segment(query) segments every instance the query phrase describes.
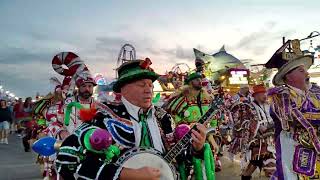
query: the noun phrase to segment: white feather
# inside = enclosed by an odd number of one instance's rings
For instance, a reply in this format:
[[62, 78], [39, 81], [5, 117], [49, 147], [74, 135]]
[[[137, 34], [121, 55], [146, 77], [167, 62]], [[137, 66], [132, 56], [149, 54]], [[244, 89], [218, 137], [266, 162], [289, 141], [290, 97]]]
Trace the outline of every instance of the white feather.
[[59, 85], [61, 85], [61, 84], [60, 80], [56, 77], [52, 77], [49, 79], [50, 83], [51, 84], [55, 87]]

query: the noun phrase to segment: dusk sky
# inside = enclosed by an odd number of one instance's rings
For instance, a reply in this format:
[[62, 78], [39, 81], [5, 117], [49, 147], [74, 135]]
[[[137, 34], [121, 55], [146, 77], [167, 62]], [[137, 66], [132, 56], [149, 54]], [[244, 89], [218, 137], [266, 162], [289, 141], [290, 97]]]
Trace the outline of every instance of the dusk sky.
[[[171, 68], [175, 63], [186, 62], [194, 68], [194, 57], [192, 48], [197, 48], [204, 52], [211, 54], [218, 51], [223, 44], [227, 51], [240, 59], [253, 59], [253, 63], [265, 63], [282, 43], [282, 35], [291, 38], [303, 38], [307, 36], [313, 31], [320, 31], [320, 0], [231, 0], [227, 1], [207, 0], [182, 1], [164, 0], [160, 1], [144, 0], [111, 1], [107, 0], [76, 0], [30, 0], [26, 1], [0, 0], [0, 84], [20, 97], [35, 96], [36, 92], [46, 94], [53, 88], [49, 84], [49, 78], [55, 76], [62, 80], [62, 76], [53, 71], [51, 61], [54, 55], [62, 51], [73, 51], [83, 59], [92, 73], [101, 73], [111, 79], [115, 77], [114, 69], [116, 65], [116, 60], [121, 46], [126, 43], [132, 44], [136, 49], [138, 58], [149, 57], [153, 62], [154, 69], [159, 73], [163, 73]], [[314, 41], [314, 45], [320, 44], [319, 38]], [[309, 45], [309, 41], [303, 44], [306, 49]]]

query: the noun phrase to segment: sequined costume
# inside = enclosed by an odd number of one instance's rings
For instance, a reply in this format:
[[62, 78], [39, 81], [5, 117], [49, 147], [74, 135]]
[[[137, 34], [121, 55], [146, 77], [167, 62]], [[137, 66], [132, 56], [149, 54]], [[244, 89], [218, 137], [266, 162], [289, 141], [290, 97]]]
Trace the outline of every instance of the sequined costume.
[[[90, 123], [85, 123], [78, 127], [76, 131], [64, 141], [60, 149], [56, 163], [58, 171], [64, 179], [74, 179], [74, 177], [78, 177], [94, 179], [118, 179], [122, 168], [121, 166], [114, 164], [118, 157], [116, 157], [110, 164], [104, 161], [105, 157], [102, 155], [96, 154], [89, 151], [85, 151], [81, 135], [90, 129], [97, 127], [107, 129], [112, 135], [114, 141], [113, 143], [119, 145], [122, 154], [131, 148], [139, 146], [141, 142], [141, 133], [139, 136], [138, 129], [142, 127], [139, 124], [138, 111], [134, 110], [134, 106], [127, 102], [116, 105], [110, 104], [102, 104], [98, 105], [99, 112], [96, 117], [95, 120]], [[161, 152], [165, 153], [167, 150], [174, 142], [173, 130], [171, 122], [171, 116], [162, 109], [156, 107], [152, 107], [148, 121], [150, 122], [148, 134], [152, 139], [152, 146]], [[121, 121], [115, 121], [115, 118], [121, 119]]]
[[167, 111], [169, 113], [172, 115], [176, 124], [189, 124], [196, 123], [206, 111], [207, 111], [212, 100], [212, 98], [205, 90], [201, 90], [197, 92], [190, 87], [189, 86], [185, 86], [170, 98], [168, 103], [164, 107]]
[[[279, 179], [298, 179], [298, 177], [308, 177], [319, 178], [318, 168], [320, 164], [319, 161], [320, 145], [318, 133], [320, 123], [319, 119], [320, 115], [320, 87], [313, 84], [306, 93], [293, 87], [287, 86], [283, 86], [275, 88], [271, 91], [273, 104], [272, 109], [273, 110], [272, 115], [275, 121], [276, 132], [275, 130], [276, 145], [277, 169], [276, 177]], [[309, 160], [304, 161], [305, 158]]]

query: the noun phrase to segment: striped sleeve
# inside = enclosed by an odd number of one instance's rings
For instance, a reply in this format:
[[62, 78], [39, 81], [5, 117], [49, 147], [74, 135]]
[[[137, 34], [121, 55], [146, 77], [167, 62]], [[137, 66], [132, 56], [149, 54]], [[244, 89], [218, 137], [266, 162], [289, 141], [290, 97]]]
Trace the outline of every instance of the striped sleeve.
[[50, 99], [41, 99], [43, 100], [39, 100], [38, 103], [37, 101], [33, 107], [32, 112], [35, 115], [43, 115], [43, 113], [45, 110], [46, 109], [47, 109], [50, 104]]
[[103, 161], [95, 156], [87, 156], [85, 160], [79, 165], [77, 170], [74, 176], [78, 179], [89, 179], [104, 180], [108, 180], [119, 179], [120, 174], [122, 169], [122, 167], [118, 166], [113, 163], [108, 163]]

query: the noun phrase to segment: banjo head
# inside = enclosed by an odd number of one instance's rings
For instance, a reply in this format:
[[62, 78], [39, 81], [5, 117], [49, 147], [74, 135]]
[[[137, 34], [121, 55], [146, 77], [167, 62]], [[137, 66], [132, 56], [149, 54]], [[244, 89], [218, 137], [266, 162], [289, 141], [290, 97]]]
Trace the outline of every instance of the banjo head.
[[159, 152], [153, 149], [148, 149], [136, 148], [127, 152], [121, 157], [119, 159], [117, 163], [121, 165], [126, 168], [138, 169], [146, 166], [156, 168], [160, 170], [161, 174], [161, 180], [174, 180], [178, 179], [177, 173], [176, 172], [173, 166], [166, 161]]

